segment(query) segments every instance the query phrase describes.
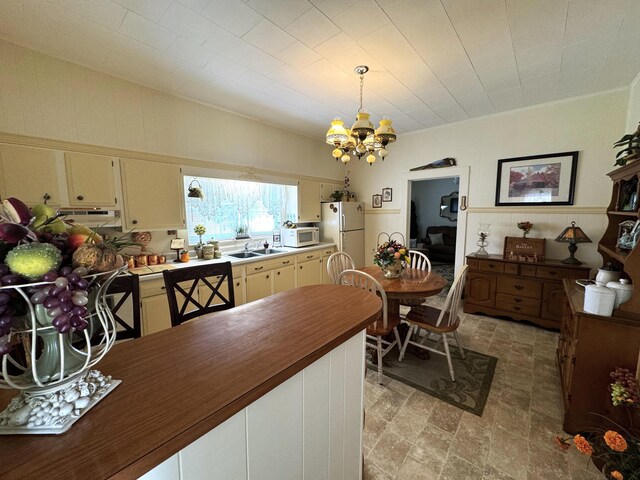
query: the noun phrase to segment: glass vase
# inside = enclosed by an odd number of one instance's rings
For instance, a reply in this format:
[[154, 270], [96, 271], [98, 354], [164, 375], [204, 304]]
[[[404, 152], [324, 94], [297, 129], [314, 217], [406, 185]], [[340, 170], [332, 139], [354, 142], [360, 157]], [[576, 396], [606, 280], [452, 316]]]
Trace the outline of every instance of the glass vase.
[[403, 265], [401, 260], [396, 260], [390, 264], [389, 264], [382, 268], [385, 278], [390, 279], [399, 278], [401, 275], [403, 269]]

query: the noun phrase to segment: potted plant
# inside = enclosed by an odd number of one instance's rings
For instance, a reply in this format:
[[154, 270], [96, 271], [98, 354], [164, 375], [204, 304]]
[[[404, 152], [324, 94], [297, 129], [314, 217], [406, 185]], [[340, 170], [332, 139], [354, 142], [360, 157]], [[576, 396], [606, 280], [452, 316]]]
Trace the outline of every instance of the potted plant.
[[621, 139], [614, 143], [614, 148], [621, 147], [625, 147], [617, 153], [615, 165], [623, 166], [630, 162], [640, 158], [640, 124], [634, 133], [624, 135]]
[[243, 239], [250, 238], [248, 234], [248, 227], [245, 225], [241, 225], [236, 228], [236, 239]]

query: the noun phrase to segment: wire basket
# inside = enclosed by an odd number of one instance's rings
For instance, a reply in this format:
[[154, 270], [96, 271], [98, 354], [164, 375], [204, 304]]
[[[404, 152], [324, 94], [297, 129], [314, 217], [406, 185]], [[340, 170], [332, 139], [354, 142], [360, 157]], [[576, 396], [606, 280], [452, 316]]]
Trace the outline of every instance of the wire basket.
[[[116, 339], [116, 324], [107, 300], [107, 291], [112, 281], [125, 270], [126, 266], [116, 270], [83, 276], [89, 283], [88, 313], [85, 318], [90, 325], [84, 330], [59, 333], [51, 323], [53, 319], [42, 304], [35, 305], [29, 300], [34, 291], [54, 282], [42, 282], [20, 285], [0, 287], [0, 290], [22, 298], [26, 307], [26, 313], [16, 319], [9, 335], [9, 341], [14, 348], [2, 357], [2, 374], [0, 378], [0, 388], [21, 390], [21, 394], [13, 399], [5, 411], [0, 413], [0, 433], [61, 433], [67, 430], [74, 421], [120, 382], [91, 369], [99, 362], [112, 347]], [[47, 412], [57, 415], [34, 415], [32, 410], [40, 411], [49, 403], [54, 406]]]

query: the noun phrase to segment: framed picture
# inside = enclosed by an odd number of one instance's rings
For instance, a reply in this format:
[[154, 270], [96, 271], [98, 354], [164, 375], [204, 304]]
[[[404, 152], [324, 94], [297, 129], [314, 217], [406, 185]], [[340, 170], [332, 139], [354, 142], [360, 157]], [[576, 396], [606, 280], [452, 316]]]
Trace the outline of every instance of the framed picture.
[[573, 205], [578, 155], [578, 151], [503, 159], [498, 160], [495, 206], [555, 205]]
[[381, 208], [382, 206], [383, 196], [380, 194], [374, 194], [372, 197], [372, 208]]
[[385, 202], [391, 202], [392, 200], [392, 188], [388, 187], [382, 189], [382, 201]]

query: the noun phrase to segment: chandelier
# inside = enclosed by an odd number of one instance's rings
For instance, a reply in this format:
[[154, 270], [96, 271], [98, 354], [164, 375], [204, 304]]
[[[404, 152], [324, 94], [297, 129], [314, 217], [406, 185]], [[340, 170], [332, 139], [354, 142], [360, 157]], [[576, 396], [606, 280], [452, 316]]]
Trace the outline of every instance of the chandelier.
[[351, 160], [351, 153], [361, 159], [367, 153], [366, 161], [371, 165], [376, 161], [375, 152], [383, 161], [388, 153], [386, 146], [396, 141], [396, 135], [392, 126], [392, 121], [386, 117], [381, 120], [377, 131], [369, 119], [370, 115], [363, 110], [363, 97], [364, 75], [370, 69], [365, 65], [358, 66], [353, 70], [360, 76], [360, 107], [357, 114], [356, 121], [350, 129], [344, 128], [344, 122], [338, 117], [334, 118], [326, 135], [326, 142], [335, 147], [332, 154], [336, 161], [340, 160], [345, 164]]

